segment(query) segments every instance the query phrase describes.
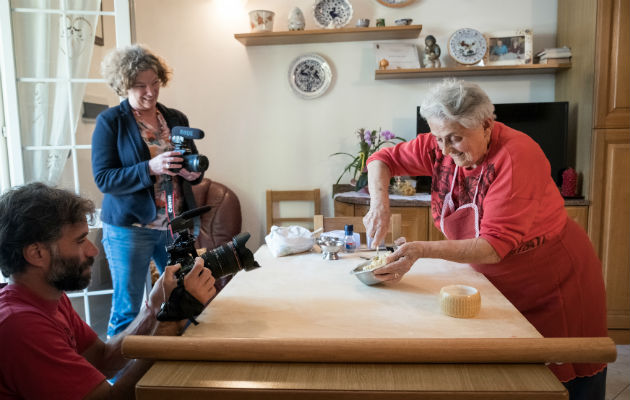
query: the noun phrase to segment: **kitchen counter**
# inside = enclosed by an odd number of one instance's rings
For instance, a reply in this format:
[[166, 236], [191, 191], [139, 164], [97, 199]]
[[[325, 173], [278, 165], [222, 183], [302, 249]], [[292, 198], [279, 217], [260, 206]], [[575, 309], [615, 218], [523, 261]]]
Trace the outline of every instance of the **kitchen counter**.
[[[417, 193], [412, 196], [390, 195], [390, 206], [395, 207], [430, 207], [430, 193]], [[347, 191], [349, 192], [336, 193], [333, 198], [337, 201], [350, 204], [366, 205], [370, 205], [370, 197], [368, 193], [352, 191]], [[565, 206], [587, 206], [591, 203], [583, 198], [565, 198]]]

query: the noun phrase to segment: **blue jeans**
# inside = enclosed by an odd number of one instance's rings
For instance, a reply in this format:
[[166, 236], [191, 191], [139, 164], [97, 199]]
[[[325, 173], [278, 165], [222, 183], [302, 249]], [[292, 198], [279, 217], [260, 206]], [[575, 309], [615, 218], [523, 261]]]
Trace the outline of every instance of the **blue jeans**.
[[150, 261], [153, 259], [160, 274], [164, 271], [168, 258], [166, 248], [168, 232], [152, 229], [131, 226], [127, 227], [116, 226], [103, 223], [103, 237], [102, 241], [109, 265], [113, 286], [112, 304], [107, 332], [107, 336], [111, 337], [123, 331], [133, 320], [140, 311]]

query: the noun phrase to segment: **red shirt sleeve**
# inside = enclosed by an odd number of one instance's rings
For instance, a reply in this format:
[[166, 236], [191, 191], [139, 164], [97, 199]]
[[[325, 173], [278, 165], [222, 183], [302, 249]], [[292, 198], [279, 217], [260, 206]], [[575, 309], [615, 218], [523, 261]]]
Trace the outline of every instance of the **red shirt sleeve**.
[[400, 143], [392, 147], [383, 148], [369, 157], [367, 163], [377, 160], [383, 161], [389, 168], [392, 176], [410, 175], [411, 176], [429, 176], [432, 174], [433, 164], [436, 157], [436, 153], [439, 149], [433, 136], [429, 134], [421, 134], [410, 141]]
[[[35, 312], [23, 312], [6, 320], [2, 326], [2, 337], [12, 345], [3, 347], [3, 359], [10, 360], [8, 364], [3, 366], [3, 386], [27, 399], [82, 399], [104, 381], [105, 376], [80, 355], [73, 343], [82, 348], [86, 348], [94, 342], [96, 335], [87, 334], [83, 328], [73, 333], [70, 327], [64, 324], [54, 324], [51, 320], [43, 318]], [[69, 324], [74, 325], [76, 321]]]

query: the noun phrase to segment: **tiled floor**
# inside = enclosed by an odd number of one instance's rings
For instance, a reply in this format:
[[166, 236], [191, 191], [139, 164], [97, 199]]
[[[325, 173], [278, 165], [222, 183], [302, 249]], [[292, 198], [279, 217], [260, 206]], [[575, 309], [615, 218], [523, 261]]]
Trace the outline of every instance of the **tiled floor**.
[[617, 360], [613, 363], [608, 365], [606, 395], [606, 400], [630, 400], [630, 345], [617, 345]]

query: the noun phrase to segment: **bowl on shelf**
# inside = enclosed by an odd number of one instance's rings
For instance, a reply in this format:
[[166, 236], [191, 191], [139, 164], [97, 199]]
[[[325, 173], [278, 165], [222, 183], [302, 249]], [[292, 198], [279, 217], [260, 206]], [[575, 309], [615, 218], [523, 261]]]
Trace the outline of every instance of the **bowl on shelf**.
[[413, 19], [411, 18], [402, 18], [394, 21], [395, 23], [395, 25], [401, 26], [405, 25], [409, 25], [412, 23]]
[[251, 31], [254, 32], [269, 32], [273, 30], [273, 22], [275, 14], [273, 11], [265, 10], [253, 10], [249, 12]]
[[356, 23], [356, 27], [369, 27], [370, 20], [365, 18], [360, 18], [362, 19], [358, 19]]

